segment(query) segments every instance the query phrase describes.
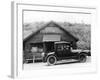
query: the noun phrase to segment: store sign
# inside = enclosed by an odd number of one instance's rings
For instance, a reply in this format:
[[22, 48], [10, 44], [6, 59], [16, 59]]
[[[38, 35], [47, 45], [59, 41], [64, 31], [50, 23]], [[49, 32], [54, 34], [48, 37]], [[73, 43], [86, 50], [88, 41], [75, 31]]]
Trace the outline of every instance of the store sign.
[[44, 35], [43, 37], [43, 41], [60, 41], [61, 35]]

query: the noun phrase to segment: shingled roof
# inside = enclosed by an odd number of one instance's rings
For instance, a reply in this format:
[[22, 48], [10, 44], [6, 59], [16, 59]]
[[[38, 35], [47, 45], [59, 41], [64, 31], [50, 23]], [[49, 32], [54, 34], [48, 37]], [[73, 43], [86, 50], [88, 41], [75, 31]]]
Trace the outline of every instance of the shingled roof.
[[40, 28], [34, 32], [32, 32], [28, 33], [26, 37], [24, 37], [24, 41], [25, 41], [32, 36], [35, 35], [42, 30], [48, 26], [51, 27], [51, 26], [55, 26], [56, 24], [57, 27], [65, 32], [72, 37], [77, 41], [79, 41], [77, 40], [79, 39], [74, 36], [69, 32], [61, 26], [55, 22], [53, 21], [51, 21], [46, 24], [42, 26], [40, 27], [42, 28]]

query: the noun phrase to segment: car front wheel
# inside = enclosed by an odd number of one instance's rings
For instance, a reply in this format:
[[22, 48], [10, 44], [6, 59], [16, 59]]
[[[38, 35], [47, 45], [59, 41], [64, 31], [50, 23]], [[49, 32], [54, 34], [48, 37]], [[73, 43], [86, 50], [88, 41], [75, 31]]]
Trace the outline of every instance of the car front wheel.
[[56, 57], [54, 56], [49, 56], [47, 59], [47, 64], [50, 65], [55, 65], [57, 61]]

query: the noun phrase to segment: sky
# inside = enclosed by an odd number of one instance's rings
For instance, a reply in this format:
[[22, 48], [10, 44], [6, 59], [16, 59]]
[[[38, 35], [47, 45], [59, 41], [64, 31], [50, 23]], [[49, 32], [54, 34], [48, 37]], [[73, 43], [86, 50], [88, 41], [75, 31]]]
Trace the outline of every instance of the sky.
[[78, 23], [92, 24], [91, 23], [91, 14], [85, 14], [71, 13], [65, 13], [51, 12], [47, 12], [33, 11], [24, 11], [24, 23], [38, 22], [44, 21], [47, 22], [51, 21], [62, 22]]

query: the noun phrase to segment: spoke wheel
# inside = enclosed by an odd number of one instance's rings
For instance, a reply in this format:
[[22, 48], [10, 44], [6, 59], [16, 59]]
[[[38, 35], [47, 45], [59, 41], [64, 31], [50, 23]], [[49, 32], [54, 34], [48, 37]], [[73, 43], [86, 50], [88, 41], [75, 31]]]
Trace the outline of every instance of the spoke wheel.
[[56, 63], [56, 57], [54, 56], [49, 56], [47, 59], [47, 64], [50, 65], [55, 65]]

